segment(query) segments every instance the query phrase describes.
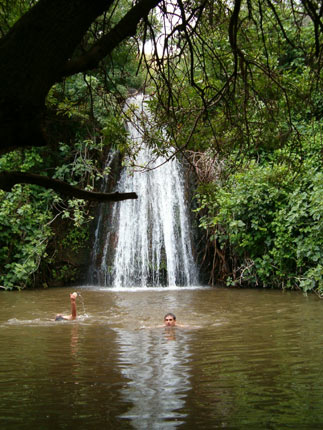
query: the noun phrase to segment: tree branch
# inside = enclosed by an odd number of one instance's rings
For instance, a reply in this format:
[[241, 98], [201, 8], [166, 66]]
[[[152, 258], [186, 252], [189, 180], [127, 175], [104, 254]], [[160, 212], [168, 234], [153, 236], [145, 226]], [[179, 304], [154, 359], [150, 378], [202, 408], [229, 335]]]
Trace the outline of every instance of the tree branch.
[[6, 191], [10, 191], [15, 184], [24, 183], [38, 185], [48, 189], [52, 189], [57, 192], [66, 196], [92, 201], [104, 202], [111, 201], [120, 201], [130, 199], [137, 199], [137, 194], [133, 192], [127, 193], [107, 193], [86, 191], [72, 186], [65, 182], [44, 176], [35, 174], [22, 172], [0, 172], [0, 189]]
[[241, 5], [242, 0], [236, 0], [234, 4], [234, 8], [231, 17], [229, 25], [229, 39], [231, 47], [235, 57], [236, 66], [237, 68], [237, 56], [241, 52], [238, 47], [237, 42], [238, 22]]
[[72, 75], [76, 73], [87, 71], [96, 68], [101, 60], [107, 56], [117, 46], [125, 39], [136, 34], [137, 26], [141, 19], [146, 17], [152, 8], [153, 8], [162, 0], [141, 0], [133, 7], [129, 11], [109, 33], [104, 36], [95, 44], [92, 47], [88, 52], [81, 56], [67, 62], [62, 72], [62, 77]]

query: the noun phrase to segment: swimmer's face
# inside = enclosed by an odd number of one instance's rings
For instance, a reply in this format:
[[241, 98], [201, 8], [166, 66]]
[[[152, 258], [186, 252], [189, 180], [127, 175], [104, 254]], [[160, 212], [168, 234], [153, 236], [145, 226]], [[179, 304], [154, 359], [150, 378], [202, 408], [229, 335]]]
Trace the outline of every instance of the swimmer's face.
[[172, 327], [170, 326], [175, 326], [176, 322], [176, 321], [172, 316], [168, 315], [164, 318], [164, 322], [165, 326]]

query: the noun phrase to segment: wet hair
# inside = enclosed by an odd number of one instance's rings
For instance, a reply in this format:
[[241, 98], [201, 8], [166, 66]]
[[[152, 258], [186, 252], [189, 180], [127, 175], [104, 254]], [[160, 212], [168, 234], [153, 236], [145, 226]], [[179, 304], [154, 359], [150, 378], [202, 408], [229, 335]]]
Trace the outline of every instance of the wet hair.
[[55, 317], [55, 321], [62, 321], [66, 319], [62, 316], [62, 315], [58, 315]]
[[170, 316], [175, 320], [176, 320], [176, 316], [172, 313], [167, 313], [164, 317], [164, 319], [165, 321], [166, 317]]

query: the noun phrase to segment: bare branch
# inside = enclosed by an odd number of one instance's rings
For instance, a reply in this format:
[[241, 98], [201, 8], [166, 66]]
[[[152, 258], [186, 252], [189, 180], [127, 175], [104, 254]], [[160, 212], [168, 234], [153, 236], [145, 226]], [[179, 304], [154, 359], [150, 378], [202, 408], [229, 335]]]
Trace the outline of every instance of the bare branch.
[[85, 200], [102, 202], [113, 201], [120, 201], [130, 199], [137, 199], [137, 194], [133, 192], [127, 193], [109, 193], [93, 192], [87, 191], [74, 187], [67, 183], [59, 180], [40, 175], [22, 172], [0, 172], [0, 189], [6, 191], [10, 191], [15, 184], [24, 183], [38, 185], [48, 189], [52, 189], [57, 192], [66, 196]]

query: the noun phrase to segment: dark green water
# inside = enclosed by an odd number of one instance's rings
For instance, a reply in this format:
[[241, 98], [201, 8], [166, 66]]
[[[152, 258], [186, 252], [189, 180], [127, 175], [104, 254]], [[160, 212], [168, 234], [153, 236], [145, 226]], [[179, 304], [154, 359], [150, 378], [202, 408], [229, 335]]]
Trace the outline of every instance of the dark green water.
[[[0, 429], [48, 429], [223, 429], [323, 429], [323, 302], [315, 296], [305, 297], [301, 294], [262, 290], [190, 289], [174, 290], [119, 291], [92, 289], [80, 289], [85, 305], [78, 299], [79, 320], [71, 322], [52, 322], [57, 312], [69, 313], [69, 289], [10, 292], [0, 292], [1, 313], [0, 318]], [[178, 321], [190, 327], [169, 331], [157, 326], [162, 324], [163, 315], [169, 311], [176, 313]]]

